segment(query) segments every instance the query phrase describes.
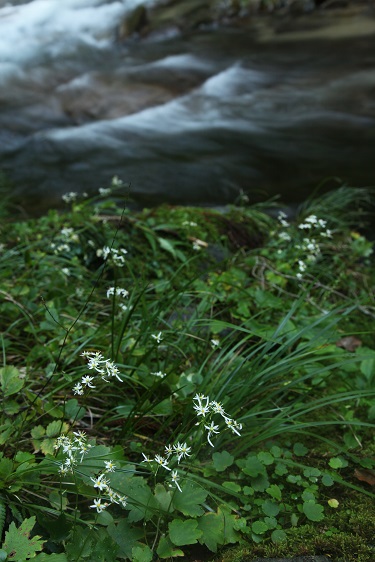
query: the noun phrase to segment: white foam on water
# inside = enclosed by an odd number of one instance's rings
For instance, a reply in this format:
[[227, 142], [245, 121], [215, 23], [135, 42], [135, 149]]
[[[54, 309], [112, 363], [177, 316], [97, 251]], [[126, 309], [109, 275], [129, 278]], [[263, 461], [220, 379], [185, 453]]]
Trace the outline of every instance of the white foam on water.
[[[81, 44], [86, 44], [93, 48], [104, 48], [113, 41], [115, 29], [127, 12], [141, 4], [143, 0], [33, 0], [32, 2], [15, 6], [9, 5], [0, 8], [0, 64], [17, 64], [25, 67], [40, 60], [50, 60], [68, 53], [72, 53]], [[154, 0], [149, 0], [148, 4], [152, 4]], [[2, 71], [0, 67], [0, 78]]]

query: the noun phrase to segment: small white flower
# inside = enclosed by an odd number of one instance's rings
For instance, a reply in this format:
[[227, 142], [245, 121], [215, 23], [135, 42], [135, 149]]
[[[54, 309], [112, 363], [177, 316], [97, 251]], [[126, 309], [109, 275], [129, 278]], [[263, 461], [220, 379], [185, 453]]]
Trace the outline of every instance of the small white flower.
[[72, 389], [74, 394], [83, 395], [84, 393], [83, 388], [81, 383], [77, 383]]
[[104, 503], [103, 505], [101, 498], [100, 498], [92, 500], [94, 501], [93, 505], [90, 505], [90, 508], [94, 508], [96, 509], [98, 513], [100, 513], [108, 507], [108, 503]]
[[172, 471], [171, 475], [171, 479], [173, 483], [174, 483], [180, 492], [182, 492], [181, 488], [178, 482], [179, 477], [177, 471]]
[[225, 420], [225, 422], [229, 429], [231, 429], [232, 432], [235, 433], [240, 436], [241, 435], [239, 432], [242, 428], [242, 424], [241, 424], [230, 418], [224, 418]]
[[150, 336], [154, 339], [155, 339], [158, 345], [160, 344], [163, 338], [162, 337], [162, 332], [159, 332], [157, 335], [153, 334]]
[[174, 445], [173, 448], [175, 452], [177, 455], [178, 463], [184, 457], [188, 457], [192, 455], [190, 455], [191, 447], [188, 447], [186, 442], [182, 444], [178, 442], [177, 445]]
[[61, 270], [64, 275], [69, 276], [71, 275], [70, 269], [68, 268], [62, 268]]
[[96, 388], [95, 385], [92, 384], [94, 377], [87, 375], [85, 376], [83, 376], [81, 380], [82, 385], [84, 385], [90, 388]]
[[94, 487], [98, 488], [101, 491], [106, 490], [109, 488], [109, 484], [107, 479], [105, 477], [104, 479], [105, 473], [102, 473], [102, 474], [95, 478], [89, 478], [92, 480]]
[[122, 180], [117, 176], [114, 176], [111, 183], [112, 187], [121, 187], [123, 184]]
[[[195, 409], [198, 416], [202, 416], [205, 417], [205, 416], [209, 411], [209, 397], [207, 397], [203, 395], [198, 395], [198, 394], [192, 399], [197, 401], [198, 403], [197, 404], [193, 404], [193, 408]], [[207, 402], [204, 405], [203, 401]]]
[[165, 445], [165, 453], [167, 458], [169, 458], [173, 453], [173, 447], [171, 445], [167, 445], [166, 447]]
[[159, 371], [157, 372], [151, 372], [150, 374], [157, 377], [162, 378], [166, 377], [166, 373], [161, 372], [163, 371]]
[[219, 432], [219, 426], [214, 424], [212, 421], [210, 425], [206, 425], [204, 426], [208, 431], [207, 439], [209, 444], [213, 447], [215, 447], [214, 446], [210, 439], [212, 434], [218, 434]]
[[159, 455], [157, 455], [154, 457], [154, 461], [160, 466], [170, 471], [171, 470], [168, 466], [167, 459]]
[[117, 495], [117, 498], [118, 502], [123, 506], [121, 507], [126, 507], [127, 505], [127, 498], [128, 500], [127, 496], [125, 496]]
[[219, 346], [220, 344], [220, 340], [216, 339], [211, 339], [211, 342], [212, 348], [215, 348]]
[[143, 453], [142, 454], [144, 458], [144, 460], [140, 462], [145, 462], [149, 463], [153, 462], [153, 459], [152, 459], [148, 457]]
[[220, 414], [223, 417], [228, 417], [224, 410], [222, 404], [219, 402], [213, 401], [209, 403], [209, 407], [210, 406], [212, 412]]
[[116, 468], [116, 465], [111, 461], [104, 461], [105, 467], [105, 471], [108, 472], [114, 472]]

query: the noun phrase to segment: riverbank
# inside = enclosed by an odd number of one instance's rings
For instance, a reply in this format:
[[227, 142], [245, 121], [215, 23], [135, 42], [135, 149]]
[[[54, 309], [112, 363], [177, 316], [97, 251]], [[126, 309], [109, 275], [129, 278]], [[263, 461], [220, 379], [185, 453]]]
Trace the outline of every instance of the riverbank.
[[375, 320], [373, 245], [356, 228], [365, 224], [369, 193], [345, 188], [302, 205], [294, 220], [275, 209], [274, 218], [242, 200], [222, 213], [207, 209], [166, 205], [136, 213], [121, 207], [117, 178], [110, 188], [102, 189], [92, 199], [73, 193], [65, 194], [65, 213], [51, 211], [38, 219], [15, 221], [7, 209], [2, 209], [0, 277], [2, 362], [0, 376], [3, 409], [0, 418], [0, 508], [7, 511], [1, 555], [18, 559], [21, 546], [36, 555], [35, 561], [115, 562], [126, 559], [139, 562], [173, 558], [211, 560], [216, 556], [227, 562], [252, 561], [258, 557], [328, 555], [336, 562], [371, 562], [374, 554], [372, 505], [375, 467], [373, 436], [375, 414], [373, 329]]

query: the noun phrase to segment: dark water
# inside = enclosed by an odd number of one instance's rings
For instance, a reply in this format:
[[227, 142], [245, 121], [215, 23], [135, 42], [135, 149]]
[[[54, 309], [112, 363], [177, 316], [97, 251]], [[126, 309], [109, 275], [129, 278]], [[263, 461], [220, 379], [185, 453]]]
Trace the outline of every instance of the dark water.
[[[131, 186], [133, 197], [142, 204], [173, 203], [216, 204], [231, 202], [243, 191], [255, 202], [280, 193], [290, 202], [302, 200], [322, 179], [338, 176], [349, 183], [361, 186], [375, 184], [375, 21], [370, 12], [337, 18], [328, 30], [316, 20], [281, 20], [271, 27], [236, 29], [209, 29], [181, 36], [163, 36], [120, 44], [115, 41], [117, 22], [126, 8], [125, 3], [94, 0], [67, 0], [64, 10], [45, 12], [45, 0], [34, 0], [27, 5], [0, 9], [0, 79], [0, 166], [14, 185], [13, 191], [29, 206], [43, 208], [57, 204], [67, 191], [89, 191], [108, 185], [115, 174]], [[24, 42], [15, 51], [13, 43], [22, 38]]]

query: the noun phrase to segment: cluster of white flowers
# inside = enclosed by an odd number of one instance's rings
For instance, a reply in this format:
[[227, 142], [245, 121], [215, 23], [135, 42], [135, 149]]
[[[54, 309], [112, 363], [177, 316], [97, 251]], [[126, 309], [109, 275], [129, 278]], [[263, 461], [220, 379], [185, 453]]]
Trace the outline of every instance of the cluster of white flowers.
[[125, 263], [125, 255], [128, 253], [127, 250], [122, 248], [118, 250], [118, 249], [107, 247], [109, 246], [104, 246], [103, 248], [96, 251], [96, 255], [103, 258], [103, 260], [111, 260], [113, 264], [119, 267], [124, 267]]
[[[234, 433], [240, 436], [242, 425], [228, 416], [224, 410], [221, 403], [214, 401], [210, 401], [209, 397], [202, 394], [197, 394], [193, 399], [193, 406], [198, 416], [202, 416], [204, 428], [207, 430], [207, 441], [213, 448], [214, 446], [211, 440], [211, 436], [219, 433], [219, 425], [215, 425], [214, 421], [211, 420], [212, 415], [219, 414], [224, 420], [227, 427]], [[178, 471], [171, 468], [176, 465], [176, 461], [178, 465], [185, 457], [191, 457], [191, 449], [186, 443], [178, 442], [172, 445], [165, 445], [164, 456], [158, 454], [151, 458], [143, 453], [143, 463], [148, 463], [158, 468], [161, 467], [169, 471], [172, 483], [174, 483], [180, 492], [181, 488], [178, 482], [179, 478]], [[201, 425], [200, 421], [195, 425]]]
[[60, 466], [59, 471], [60, 475], [64, 476], [69, 473], [73, 473], [76, 466], [82, 462], [84, 457], [93, 446], [87, 442], [87, 438], [85, 432], [77, 431], [79, 432], [74, 432], [72, 436], [64, 435], [60, 435], [56, 440], [54, 447], [57, 450], [61, 448], [65, 457], [64, 461], [58, 463]]
[[[129, 294], [129, 293], [126, 289], [118, 287], [110, 287], [107, 291], [107, 298], [108, 298], [112, 297], [116, 295], [116, 296], [124, 298], [128, 298]], [[118, 303], [118, 306], [122, 311], [126, 311], [130, 308], [122, 302]]]
[[[223, 418], [226, 425], [231, 431], [239, 436], [242, 429], [242, 424], [234, 420], [225, 412], [221, 403], [216, 401], [210, 401], [209, 397], [202, 394], [196, 394], [193, 400], [193, 407], [196, 412], [197, 416], [202, 416], [202, 418], [210, 417], [213, 414], [218, 414]], [[208, 423], [203, 422], [203, 426], [207, 431], [207, 441], [213, 448], [214, 446], [211, 440], [211, 436], [219, 433], [219, 425], [215, 425], [214, 421], [209, 420], [212, 422]], [[196, 424], [199, 425], [201, 421]]]
[[[54, 446], [55, 450], [61, 449], [65, 457], [63, 461], [57, 461], [60, 467], [59, 472], [61, 476], [65, 476], [70, 473], [74, 473], [75, 468], [83, 462], [83, 458], [93, 446], [87, 442], [87, 436], [83, 431], [73, 432], [73, 435], [60, 435], [56, 440]], [[104, 462], [104, 469], [94, 478], [90, 478], [93, 483], [94, 488], [96, 488], [105, 496], [94, 499], [94, 504], [89, 507], [95, 508], [99, 514], [111, 504], [115, 503], [126, 507], [127, 503], [127, 497], [119, 494], [110, 488], [109, 481], [107, 475], [115, 471], [116, 465], [110, 460]]]
[[[296, 277], [301, 280], [304, 276], [309, 264], [316, 262], [321, 252], [320, 242], [322, 238], [332, 238], [332, 231], [327, 228], [327, 221], [318, 218], [314, 215], [309, 215], [305, 220], [298, 225], [298, 230], [305, 232], [309, 236], [305, 236], [300, 243], [295, 243], [293, 247], [299, 254], [297, 261], [298, 272], [296, 273]], [[278, 234], [279, 240], [283, 242], [291, 242], [292, 238], [290, 233], [285, 230], [281, 230]], [[279, 212], [278, 219], [282, 227], [287, 228], [290, 226], [285, 213]], [[277, 253], [281, 253], [280, 248]]]
[[55, 254], [68, 253], [71, 251], [71, 243], [75, 243], [79, 242], [79, 235], [75, 232], [73, 228], [64, 227], [61, 230], [56, 240], [49, 245], [51, 249]]
[[[104, 381], [109, 382], [108, 377], [116, 377], [121, 383], [122, 381], [119, 375], [120, 371], [113, 361], [104, 358], [104, 357], [100, 352], [84, 351], [81, 355], [87, 358], [88, 362], [87, 365], [88, 369], [93, 370], [99, 374]], [[81, 378], [81, 382], [77, 383], [73, 388], [74, 394], [83, 395], [85, 387], [93, 389], [96, 386], [93, 384], [94, 376], [86, 375]]]
[[111, 184], [112, 188], [121, 187], [123, 185], [123, 181], [117, 176], [113, 176]]
[[114, 503], [123, 507], [126, 507], [127, 503], [127, 497], [116, 492], [110, 487], [110, 483], [107, 474], [115, 471], [116, 467], [112, 461], [104, 461], [105, 467], [104, 471], [103, 471], [94, 478], [91, 478], [94, 488], [97, 488], [102, 495], [99, 497], [93, 500], [93, 504], [89, 507], [96, 509], [99, 514], [110, 505]]
[[100, 195], [102, 196], [106, 196], [110, 195], [112, 191], [111, 188], [99, 188], [99, 190], [98, 190]]
[[147, 457], [143, 452], [142, 454], [144, 458], [142, 462], [149, 463], [156, 465], [157, 468], [161, 467], [169, 471], [171, 480], [181, 492], [181, 488], [178, 482], [179, 478], [178, 471], [172, 469], [169, 465], [170, 462], [177, 460], [178, 465], [184, 457], [190, 457], [191, 447], [188, 447], [186, 442], [182, 443], [178, 442], [177, 444], [165, 446], [165, 451], [164, 456], [156, 455], [152, 458]]
[[78, 194], [77, 192], [68, 192], [62, 196], [62, 199], [65, 203], [69, 203], [74, 202], [77, 200]]
[[278, 215], [278, 219], [281, 225], [281, 226], [285, 227], [289, 227], [290, 225], [288, 221], [286, 220], [287, 218], [287, 214], [282, 211], [280, 211]]
[[166, 377], [166, 373], [161, 372], [163, 371], [160, 371], [156, 372], [151, 372], [150, 374], [157, 377], [161, 378], [165, 378]]

